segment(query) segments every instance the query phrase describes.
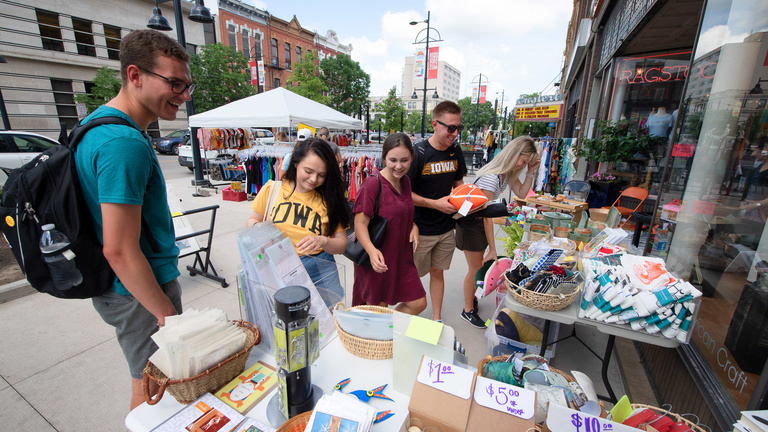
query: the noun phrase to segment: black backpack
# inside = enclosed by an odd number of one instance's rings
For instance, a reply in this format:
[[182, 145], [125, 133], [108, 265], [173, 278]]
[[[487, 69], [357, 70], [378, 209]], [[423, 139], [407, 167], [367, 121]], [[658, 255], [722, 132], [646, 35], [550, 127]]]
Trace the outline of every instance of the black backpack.
[[[117, 124], [137, 128], [127, 120], [114, 116], [106, 116], [83, 123], [78, 123], [64, 142], [45, 151], [22, 167], [11, 171], [3, 188], [0, 203], [0, 212], [2, 231], [28, 281], [36, 290], [61, 298], [88, 298], [98, 296], [110, 288], [114, 278], [114, 274], [102, 252], [102, 246], [93, 229], [90, 213], [83, 199], [75, 166], [74, 150], [85, 133], [92, 128], [104, 124]], [[69, 238], [71, 251], [75, 253], [75, 263], [83, 277], [82, 283], [62, 292], [55, 288], [46, 263], [39, 248], [42, 226], [50, 223], [55, 224], [56, 228]]]

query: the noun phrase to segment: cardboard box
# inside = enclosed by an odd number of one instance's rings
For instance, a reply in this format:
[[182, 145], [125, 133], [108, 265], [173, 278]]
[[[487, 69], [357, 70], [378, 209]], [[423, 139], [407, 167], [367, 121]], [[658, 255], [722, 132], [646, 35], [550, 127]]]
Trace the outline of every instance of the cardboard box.
[[[424, 384], [415, 379], [409, 406], [410, 417], [420, 419], [425, 426], [436, 426], [443, 432], [465, 432], [472, 402], [472, 397], [466, 400]], [[474, 389], [475, 379], [472, 380], [472, 389]], [[473, 430], [492, 430], [490, 429], [469, 429]]]
[[238, 202], [247, 200], [247, 196], [246, 192], [242, 191], [233, 191], [229, 186], [223, 190], [222, 194], [223, 196], [223, 200]]
[[480, 405], [473, 397], [466, 429], [466, 431], [518, 431], [523, 432], [531, 430], [535, 430], [535, 415], [528, 419], [524, 419], [510, 414], [505, 413]]

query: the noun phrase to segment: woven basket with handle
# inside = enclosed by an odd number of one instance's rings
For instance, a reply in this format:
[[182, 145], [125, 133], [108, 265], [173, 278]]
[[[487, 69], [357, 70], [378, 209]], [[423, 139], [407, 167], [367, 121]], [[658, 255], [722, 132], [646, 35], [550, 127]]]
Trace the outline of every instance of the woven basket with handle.
[[[377, 340], [367, 339], [352, 335], [343, 330], [334, 316], [335, 325], [340, 339], [346, 350], [358, 357], [375, 360], [379, 360], [388, 359], [393, 357], [393, 340]], [[338, 303], [333, 310], [358, 310], [376, 313], [384, 313], [393, 314], [391, 309], [379, 306], [367, 305], [355, 306], [349, 309], [345, 309], [343, 303]]]
[[680, 415], [658, 407], [642, 404], [631, 404], [632, 409], [651, 409], [655, 414], [665, 415], [669, 417], [677, 423], [682, 423], [689, 427], [693, 432], [705, 432], [705, 429], [701, 428], [697, 424], [690, 421]]
[[504, 273], [504, 283], [510, 293], [517, 301], [525, 306], [535, 309], [545, 311], [556, 311], [561, 310], [569, 306], [578, 297], [581, 292], [583, 284], [572, 282], [563, 282], [563, 284], [571, 284], [575, 285], [573, 291], [568, 294], [555, 294], [537, 293], [523, 288], [510, 281]]
[[[246, 369], [245, 365], [252, 347], [261, 342], [261, 336], [258, 327], [250, 322], [234, 319], [233, 323], [244, 330], [246, 334], [246, 339], [244, 348], [218, 364], [193, 377], [183, 379], [171, 380], [150, 361], [144, 369], [143, 382], [143, 388], [147, 404], [153, 405], [159, 402], [166, 390], [181, 404], [189, 404], [205, 393], [217, 390], [229, 382]], [[150, 379], [160, 386], [154, 399], [149, 393], [149, 383]]]

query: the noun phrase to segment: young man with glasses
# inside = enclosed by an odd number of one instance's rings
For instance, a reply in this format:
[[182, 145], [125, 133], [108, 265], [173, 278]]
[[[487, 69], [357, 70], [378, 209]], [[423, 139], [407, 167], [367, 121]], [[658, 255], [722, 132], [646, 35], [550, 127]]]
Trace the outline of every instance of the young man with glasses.
[[449, 269], [455, 247], [454, 222], [452, 216], [457, 210], [447, 199], [454, 187], [461, 185], [467, 170], [460, 146], [454, 142], [463, 128], [460, 107], [453, 102], [445, 101], [437, 105], [432, 112], [434, 135], [428, 139], [416, 144], [414, 159], [408, 172], [412, 187], [412, 195], [415, 207], [414, 220], [419, 230], [419, 246], [413, 255], [420, 277], [430, 274], [429, 288], [433, 314], [433, 320], [442, 321], [442, 306], [445, 286], [444, 271]]
[[[117, 96], [93, 112], [84, 121], [106, 116], [117, 116], [129, 121], [133, 126], [108, 124], [92, 128], [77, 146], [75, 156], [78, 179], [98, 237], [103, 244], [103, 252], [116, 276], [109, 290], [92, 300], [94, 307], [105, 322], [115, 327], [117, 338], [128, 364], [132, 379], [131, 410], [143, 402], [142, 373], [150, 355], [158, 349], [150, 336], [165, 323], [165, 317], [175, 315], [182, 311], [178, 264], [178, 255], [173, 224], [167, 202], [165, 181], [150, 139], [146, 132], [147, 126], [159, 118], [170, 121], [175, 119], [181, 105], [190, 100], [195, 87], [191, 82], [188, 52], [174, 40], [154, 30], [134, 30], [121, 41], [120, 52], [122, 86]], [[157, 386], [149, 390], [154, 395]]]

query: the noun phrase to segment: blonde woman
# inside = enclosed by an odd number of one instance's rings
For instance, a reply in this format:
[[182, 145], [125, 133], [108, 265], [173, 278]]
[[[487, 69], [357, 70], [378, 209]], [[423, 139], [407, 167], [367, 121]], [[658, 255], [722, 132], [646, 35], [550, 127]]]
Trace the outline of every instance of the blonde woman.
[[[504, 147], [502, 151], [487, 164], [477, 172], [475, 183], [491, 201], [497, 199], [507, 186], [519, 197], [525, 197], [532, 186], [537, 173], [540, 161], [534, 142], [530, 137], [525, 136], [516, 138]], [[457, 248], [463, 251], [468, 265], [468, 272], [464, 280], [464, 308], [460, 316], [476, 328], [485, 328], [484, 322], [478, 315], [474, 297], [475, 290], [474, 277], [484, 262], [497, 258], [491, 218], [474, 217], [459, 219], [456, 228], [456, 238]], [[521, 182], [518, 177], [526, 170], [525, 181]]]

